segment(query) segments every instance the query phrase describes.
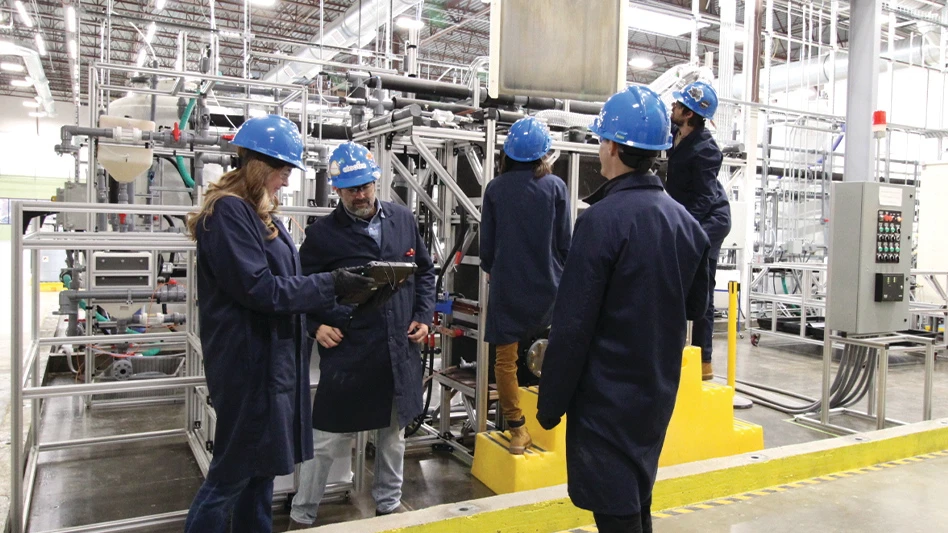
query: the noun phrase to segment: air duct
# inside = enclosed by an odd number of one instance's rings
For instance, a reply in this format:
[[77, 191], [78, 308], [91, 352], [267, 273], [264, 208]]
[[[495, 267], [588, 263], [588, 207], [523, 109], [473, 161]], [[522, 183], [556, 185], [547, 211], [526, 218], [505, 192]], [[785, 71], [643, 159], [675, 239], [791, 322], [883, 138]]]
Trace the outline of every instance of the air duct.
[[[332, 21], [324, 28], [322, 41], [318, 35], [311, 42], [311, 46], [300, 50], [294, 56], [303, 60], [314, 61], [329, 61], [341, 52], [332, 49], [324, 50], [321, 58], [319, 45], [341, 48], [363, 47], [375, 39], [379, 21], [389, 21], [418, 4], [422, 0], [363, 0], [354, 3], [346, 12]], [[275, 68], [264, 76], [264, 81], [278, 83], [293, 83], [301, 78], [310, 78], [319, 73], [321, 69], [318, 65], [289, 61]], [[389, 14], [390, 3], [392, 8], [392, 15]]]
[[[848, 71], [848, 54], [844, 52], [836, 52], [835, 65], [830, 52], [810, 60], [794, 62], [771, 68], [769, 76], [771, 92], [788, 91], [805, 87], [813, 87], [828, 83], [833, 79], [838, 81], [846, 78]], [[922, 35], [920, 39], [905, 39], [896, 45], [891, 55], [883, 49], [881, 59], [892, 60], [895, 68], [903, 68], [911, 64], [932, 67], [942, 67], [941, 52], [941, 32], [937, 25], [919, 22], [917, 25]], [[733, 87], [734, 98], [742, 100], [744, 87], [744, 73], [735, 76]], [[880, 61], [879, 67], [882, 71], [886, 66], [886, 61]], [[767, 74], [761, 71], [762, 88]], [[831, 75], [835, 68], [835, 77]]]
[[55, 112], [54, 101], [50, 89], [48, 80], [45, 75], [41, 59], [37, 51], [8, 41], [0, 41], [0, 55], [14, 55], [22, 57], [26, 67], [28, 75], [32, 79], [33, 85], [39, 98], [39, 102], [48, 116], [54, 116]]

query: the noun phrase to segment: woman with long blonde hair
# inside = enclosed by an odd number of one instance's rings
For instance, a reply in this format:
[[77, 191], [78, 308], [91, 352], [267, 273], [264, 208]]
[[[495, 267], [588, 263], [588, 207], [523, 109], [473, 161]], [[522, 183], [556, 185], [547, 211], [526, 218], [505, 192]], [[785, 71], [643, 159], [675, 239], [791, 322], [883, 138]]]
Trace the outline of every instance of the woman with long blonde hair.
[[345, 270], [302, 276], [296, 245], [277, 216], [277, 193], [286, 184], [294, 167], [304, 171], [302, 158], [305, 146], [295, 124], [283, 117], [273, 115], [247, 120], [232, 140], [242, 164], [209, 187], [199, 212], [190, 214], [187, 227], [197, 246], [197, 273], [200, 334], [207, 386], [217, 418], [211, 462], [207, 476], [193, 501], [184, 530], [203, 533], [224, 532], [230, 522], [233, 532], [270, 531], [272, 526], [271, 508], [274, 476], [292, 473], [296, 464], [313, 457], [307, 332], [305, 313], [328, 316], [340, 312], [334, 300], [357, 293], [370, 287], [372, 280]]

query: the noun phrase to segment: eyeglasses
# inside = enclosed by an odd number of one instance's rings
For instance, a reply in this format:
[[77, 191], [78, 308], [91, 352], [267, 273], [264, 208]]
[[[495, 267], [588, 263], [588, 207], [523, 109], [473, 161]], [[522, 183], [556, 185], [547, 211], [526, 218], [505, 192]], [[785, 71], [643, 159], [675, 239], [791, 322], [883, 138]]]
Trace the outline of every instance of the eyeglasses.
[[345, 191], [349, 194], [355, 195], [361, 193], [366, 193], [370, 191], [373, 186], [374, 188], [375, 182], [370, 182], [360, 186], [339, 189]]

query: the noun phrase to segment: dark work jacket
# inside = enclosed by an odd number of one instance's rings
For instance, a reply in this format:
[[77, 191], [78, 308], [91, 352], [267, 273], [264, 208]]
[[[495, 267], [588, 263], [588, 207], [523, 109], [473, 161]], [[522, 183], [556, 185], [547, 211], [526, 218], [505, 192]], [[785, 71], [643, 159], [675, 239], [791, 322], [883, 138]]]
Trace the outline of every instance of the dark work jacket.
[[207, 385], [217, 418], [213, 455], [207, 480], [230, 482], [251, 477], [283, 475], [293, 473], [294, 465], [313, 457], [312, 433], [310, 429], [309, 374], [310, 353], [305, 335], [305, 312], [327, 313], [336, 305], [331, 275], [302, 276], [296, 247], [281, 222], [274, 220], [280, 236], [267, 241], [269, 231], [249, 204], [237, 197], [223, 197], [216, 202], [213, 213], [197, 223], [197, 282], [200, 334]]
[[[668, 161], [666, 189], [670, 196], [683, 206], [699, 223], [708, 236], [711, 244], [711, 257], [716, 258], [723, 242], [730, 230], [730, 209], [726, 191], [718, 179], [718, 174], [722, 165], [723, 156], [711, 134], [705, 127], [692, 132], [667, 152]], [[672, 132], [677, 135], [677, 127]]]
[[567, 414], [566, 448], [569, 495], [576, 506], [599, 513], [617, 515], [636, 515], [652, 493], [660, 453], [678, 390], [687, 321], [702, 316], [708, 305], [708, 239], [694, 219], [662, 190], [660, 178], [650, 173], [622, 175], [604, 185], [597, 201], [578, 218], [571, 247], [556, 300], [550, 337], [542, 368], [537, 418], [551, 421]]
[[404, 427], [422, 412], [422, 364], [419, 345], [408, 340], [408, 327], [413, 320], [431, 326], [435, 300], [434, 289], [435, 279], [432, 261], [419, 233], [415, 219], [408, 209], [389, 202], [380, 202], [382, 212], [382, 248], [349, 217], [341, 203], [332, 214], [319, 219], [307, 228], [306, 237], [299, 251], [304, 273], [326, 272], [342, 267], [365, 265], [371, 261], [416, 262], [418, 269], [383, 307], [377, 310], [363, 311], [340, 305], [327, 317], [312, 316], [307, 328], [312, 336], [322, 323], [342, 330], [344, 337], [339, 345], [329, 350], [320, 346], [320, 378], [313, 405], [312, 427], [320, 430], [338, 433], [361, 431], [387, 427], [391, 424], [393, 400], [397, 408], [400, 427]]
[[569, 195], [565, 184], [558, 176], [550, 175], [535, 179], [532, 165], [522, 164], [489, 182], [483, 201], [479, 247], [480, 265], [490, 276], [490, 284], [485, 338], [489, 343], [506, 344], [516, 342], [548, 326], [555, 296], [569, 248], [571, 233]]

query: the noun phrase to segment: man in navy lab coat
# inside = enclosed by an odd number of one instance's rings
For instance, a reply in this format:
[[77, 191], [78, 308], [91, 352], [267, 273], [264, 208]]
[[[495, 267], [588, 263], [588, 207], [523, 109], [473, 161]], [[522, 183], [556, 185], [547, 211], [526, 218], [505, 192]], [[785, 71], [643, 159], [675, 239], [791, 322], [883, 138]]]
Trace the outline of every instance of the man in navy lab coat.
[[674, 147], [669, 150], [666, 189], [670, 196], [684, 207], [699, 223], [709, 238], [711, 247], [709, 254], [709, 301], [704, 316], [695, 320], [692, 333], [693, 343], [701, 348], [703, 380], [713, 379], [712, 360], [712, 338], [714, 323], [714, 295], [717, 260], [723, 242], [730, 230], [730, 206], [725, 189], [718, 179], [723, 157], [711, 134], [705, 127], [705, 121], [712, 119], [718, 104], [716, 93], [710, 85], [699, 81], [686, 86], [683, 91], [674, 93], [676, 100], [672, 106], [671, 120], [675, 127]]
[[664, 192], [660, 179], [649, 171], [658, 152], [671, 146], [668, 111], [653, 90], [635, 85], [610, 97], [590, 130], [601, 138], [599, 154], [606, 183], [586, 201], [592, 205], [578, 218], [555, 304], [550, 338], [542, 368], [537, 419], [546, 430], [555, 427], [567, 413], [566, 445], [569, 495], [576, 506], [593, 511], [600, 533], [651, 531], [650, 504], [658, 461], [678, 389], [687, 320], [699, 317], [706, 310], [708, 293], [707, 257], [709, 249], [708, 237], [690, 214]]
[[339, 268], [363, 265], [371, 261], [414, 262], [418, 269], [383, 306], [368, 310], [339, 306], [334, 319], [320, 324], [310, 317], [308, 329], [319, 344], [320, 378], [313, 406], [315, 457], [301, 465], [299, 489], [292, 502], [291, 529], [307, 527], [315, 520], [334, 458], [348, 455], [353, 432], [377, 430], [374, 485], [372, 492], [378, 515], [391, 514], [400, 504], [405, 444], [404, 427], [422, 412], [422, 363], [419, 344], [425, 340], [433, 317], [435, 279], [432, 261], [419, 233], [412, 213], [406, 208], [376, 199], [376, 183], [381, 171], [364, 145], [348, 142], [339, 146], [330, 157], [330, 176], [341, 201], [333, 213], [318, 220], [306, 229], [306, 238], [299, 251], [303, 273], [324, 272]]

